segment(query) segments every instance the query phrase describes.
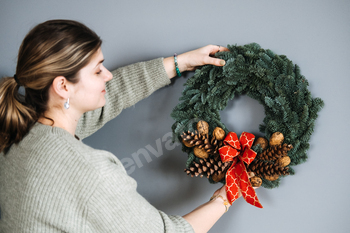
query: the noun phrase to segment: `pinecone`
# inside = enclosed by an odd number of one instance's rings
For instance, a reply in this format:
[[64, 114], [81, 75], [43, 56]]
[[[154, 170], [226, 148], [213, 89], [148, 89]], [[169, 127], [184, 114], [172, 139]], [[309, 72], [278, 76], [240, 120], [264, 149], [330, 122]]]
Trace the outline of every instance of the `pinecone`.
[[218, 151], [219, 148], [223, 146], [223, 141], [221, 140], [217, 140], [214, 135], [211, 140], [211, 144], [213, 147], [213, 153], [211, 154], [219, 154]]
[[201, 149], [205, 149], [208, 154], [213, 154], [214, 150], [214, 148], [211, 144], [209, 138], [208, 140], [207, 135], [202, 135], [197, 132], [199, 131], [192, 132], [188, 131], [187, 133], [185, 132], [181, 135], [182, 139], [187, 143], [184, 143], [186, 147], [193, 146], [197, 146]]
[[232, 164], [229, 162], [223, 163], [217, 155], [213, 158], [203, 159], [199, 159], [198, 163], [194, 161], [193, 162], [191, 166], [187, 169], [183, 170], [188, 174], [186, 175], [191, 175], [191, 177], [195, 176], [199, 176], [201, 177], [205, 176], [208, 178], [211, 176], [217, 176], [221, 175], [226, 172], [226, 169], [228, 169], [230, 164]]
[[274, 161], [284, 156], [287, 156], [289, 150], [290, 150], [294, 147], [291, 145], [287, 145], [286, 143], [282, 145], [271, 146], [265, 150], [257, 156], [257, 159], [261, 160]]
[[268, 162], [254, 160], [247, 168], [248, 172], [254, 172], [255, 175], [261, 177], [261, 178], [265, 178], [267, 176], [272, 176], [289, 175], [288, 169], [290, 168], [286, 167], [283, 167], [276, 163], [272, 163]]

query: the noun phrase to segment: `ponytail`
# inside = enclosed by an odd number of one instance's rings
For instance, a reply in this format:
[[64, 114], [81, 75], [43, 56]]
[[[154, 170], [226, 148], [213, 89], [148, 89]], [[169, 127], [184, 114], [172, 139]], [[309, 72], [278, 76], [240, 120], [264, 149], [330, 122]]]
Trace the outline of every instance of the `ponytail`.
[[25, 105], [24, 100], [24, 96], [19, 93], [19, 86], [13, 77], [6, 77], [0, 79], [0, 123], [1, 121], [0, 130], [0, 152], [6, 152], [13, 143], [18, 143], [28, 132], [30, 128], [38, 118], [36, 112], [30, 107]]

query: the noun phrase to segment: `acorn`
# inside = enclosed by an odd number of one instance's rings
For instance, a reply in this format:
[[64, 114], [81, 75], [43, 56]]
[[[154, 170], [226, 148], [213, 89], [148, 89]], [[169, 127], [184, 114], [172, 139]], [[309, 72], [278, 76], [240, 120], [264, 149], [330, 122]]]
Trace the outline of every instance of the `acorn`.
[[274, 132], [270, 138], [269, 142], [270, 146], [281, 145], [284, 139], [284, 138], [283, 134], [279, 132], [275, 132], [275, 134]]

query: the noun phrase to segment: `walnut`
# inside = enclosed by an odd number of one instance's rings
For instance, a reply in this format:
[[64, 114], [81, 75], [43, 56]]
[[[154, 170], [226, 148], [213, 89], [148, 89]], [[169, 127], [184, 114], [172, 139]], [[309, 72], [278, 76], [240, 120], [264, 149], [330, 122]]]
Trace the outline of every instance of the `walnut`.
[[222, 128], [218, 127], [216, 127], [213, 132], [213, 137], [217, 138], [215, 139], [220, 141], [224, 140], [225, 136], [225, 132]]
[[209, 124], [206, 122], [202, 120], [197, 123], [197, 128], [198, 132], [202, 135], [208, 135], [209, 131]]
[[262, 184], [262, 179], [259, 177], [255, 176], [253, 177], [252, 178], [251, 176], [250, 181], [253, 187], [260, 187]]
[[205, 159], [209, 157], [209, 155], [204, 148], [200, 148], [197, 146], [195, 146], [193, 151], [195, 156], [199, 157], [200, 158]]
[[279, 132], [275, 132], [275, 134], [274, 132], [270, 138], [270, 142], [269, 140], [270, 146], [281, 145], [284, 139], [284, 138], [283, 134]]
[[277, 160], [277, 162], [281, 167], [285, 167], [289, 165], [291, 162], [291, 160], [289, 156], [284, 156], [280, 158]]
[[266, 149], [268, 145], [268, 141], [267, 139], [263, 137], [259, 137], [256, 141], [255, 139], [254, 145], [258, 145], [258, 143], [261, 147], [263, 151], [264, 150]]
[[223, 172], [220, 174], [214, 173], [212, 176], [213, 181], [215, 182], [219, 182], [225, 178], [226, 173], [224, 172]]

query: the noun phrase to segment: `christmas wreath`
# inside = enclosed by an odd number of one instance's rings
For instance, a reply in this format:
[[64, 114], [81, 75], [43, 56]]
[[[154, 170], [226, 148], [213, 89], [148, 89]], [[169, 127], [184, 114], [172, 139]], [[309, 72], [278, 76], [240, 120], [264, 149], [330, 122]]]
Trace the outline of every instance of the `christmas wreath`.
[[[240, 191], [247, 202], [258, 207], [262, 207], [252, 186], [261, 186], [267, 188], [273, 188], [278, 187], [282, 177], [295, 173], [292, 167], [306, 161], [309, 142], [318, 113], [325, 103], [319, 98], [312, 98], [311, 94], [307, 87], [309, 83], [300, 72], [300, 68], [292, 63], [285, 55], [277, 55], [270, 50], [262, 49], [256, 42], [242, 46], [228, 45], [229, 51], [220, 52], [215, 55], [226, 61], [226, 65], [222, 67], [207, 65], [195, 71], [194, 77], [187, 80], [179, 103], [174, 109], [171, 115], [176, 122], [172, 126], [174, 139], [182, 142], [182, 150], [188, 154], [185, 172], [189, 175], [194, 176], [207, 177], [211, 183], [221, 182], [226, 184], [227, 197], [231, 203], [237, 198]], [[258, 101], [264, 106], [266, 116], [259, 128], [262, 135], [256, 140], [253, 134], [245, 132], [238, 138], [236, 133], [229, 131], [225, 125], [220, 119], [220, 111], [225, 109], [229, 100], [242, 93]]]

